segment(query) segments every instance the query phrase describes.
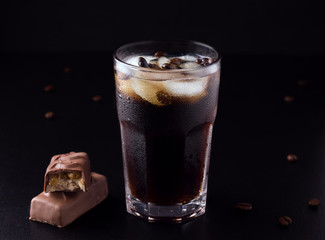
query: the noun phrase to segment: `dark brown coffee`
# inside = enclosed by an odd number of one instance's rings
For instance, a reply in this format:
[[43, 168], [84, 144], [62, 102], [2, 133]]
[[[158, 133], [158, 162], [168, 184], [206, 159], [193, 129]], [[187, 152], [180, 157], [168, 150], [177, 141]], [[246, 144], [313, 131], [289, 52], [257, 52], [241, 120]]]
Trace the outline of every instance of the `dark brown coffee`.
[[[209, 78], [205, 93], [195, 98], [183, 98], [171, 96], [165, 93], [162, 102], [163, 106], [150, 103], [145, 100], [125, 94], [118, 85], [116, 88], [117, 106], [121, 129], [124, 161], [128, 184], [132, 196], [144, 202], [149, 202], [161, 205], [171, 205], [179, 203], [185, 203], [194, 199], [201, 192], [204, 176], [208, 174], [204, 170], [209, 161], [210, 147], [213, 123], [215, 118], [218, 95], [217, 87], [218, 76], [214, 74], [208, 77]], [[122, 85], [126, 84], [127, 79], [118, 81]], [[159, 101], [159, 95], [157, 91], [157, 96]]]

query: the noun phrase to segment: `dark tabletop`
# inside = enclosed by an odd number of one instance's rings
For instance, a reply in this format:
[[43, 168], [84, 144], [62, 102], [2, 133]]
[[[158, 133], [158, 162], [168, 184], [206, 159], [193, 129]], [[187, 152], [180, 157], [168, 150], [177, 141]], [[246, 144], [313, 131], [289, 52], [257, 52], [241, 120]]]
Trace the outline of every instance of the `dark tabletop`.
[[[224, 55], [222, 59], [222, 70], [218, 114], [214, 127], [206, 214], [188, 223], [178, 224], [147, 223], [126, 213], [119, 127], [115, 106], [115, 95], [111, 52], [99, 54], [6, 54], [1, 56], [0, 90], [0, 239], [79, 239], [218, 239], [225, 240], [229, 239], [266, 240], [270, 239], [325, 240], [325, 203], [316, 208], [308, 207], [308, 201], [314, 197], [325, 201], [325, 133], [324, 56], [266, 55]], [[110, 193], [106, 200], [68, 226], [61, 229], [48, 225], [28, 220], [31, 199], [42, 191], [44, 173], [52, 155], [71, 151], [84, 151], [89, 154], [93, 171], [103, 174], [107, 177]], [[245, 214], [235, 210], [237, 202], [251, 202], [254, 208]], [[282, 216], [290, 216], [294, 222], [288, 227], [282, 227], [277, 220]], [[295, 163], [289, 163], [286, 158], [291, 152], [299, 157]], [[43, 87], [51, 83], [56, 88], [51, 92], [45, 92]], [[54, 119], [46, 119], [43, 114], [53, 110]], [[96, 95], [101, 95], [104, 99], [97, 103], [91, 99]]]

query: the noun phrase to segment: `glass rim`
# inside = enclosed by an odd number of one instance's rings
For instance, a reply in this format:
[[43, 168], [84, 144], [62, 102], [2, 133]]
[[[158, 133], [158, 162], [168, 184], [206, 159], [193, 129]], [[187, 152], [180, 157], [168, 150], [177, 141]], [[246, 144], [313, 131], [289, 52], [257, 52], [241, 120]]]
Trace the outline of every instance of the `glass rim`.
[[[220, 64], [221, 57], [220, 53], [213, 47], [207, 44], [198, 41], [188, 40], [147, 40], [143, 41], [136, 41], [125, 44], [116, 49], [113, 53], [113, 56], [114, 60], [126, 67], [133, 70], [145, 72], [164, 74], [177, 73], [185, 73], [196, 72], [205, 71], [209, 69], [210, 68], [214, 68], [219, 62]], [[163, 43], [164, 42], [173, 42], [186, 43], [190, 43], [207, 48], [213, 51], [217, 56], [211, 64], [194, 69], [176, 69], [160, 70], [150, 68], [142, 67], [130, 64], [124, 61], [117, 56], [117, 52], [122, 49], [124, 48], [131, 47], [138, 44], [142, 44], [159, 43], [159, 42]]]

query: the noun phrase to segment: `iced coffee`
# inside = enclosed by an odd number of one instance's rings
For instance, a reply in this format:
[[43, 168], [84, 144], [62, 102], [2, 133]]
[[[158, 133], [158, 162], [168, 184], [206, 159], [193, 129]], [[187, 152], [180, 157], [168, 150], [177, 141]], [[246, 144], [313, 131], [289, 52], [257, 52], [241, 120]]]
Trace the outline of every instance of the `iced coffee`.
[[212, 131], [217, 109], [220, 69], [220, 57], [214, 49], [202, 43], [187, 41], [175, 42], [140, 42], [126, 45], [120, 48], [115, 52], [114, 61], [117, 107], [121, 132], [127, 211], [132, 214], [152, 222], [159, 221], [169, 221], [182, 222], [203, 214], [205, 210]]

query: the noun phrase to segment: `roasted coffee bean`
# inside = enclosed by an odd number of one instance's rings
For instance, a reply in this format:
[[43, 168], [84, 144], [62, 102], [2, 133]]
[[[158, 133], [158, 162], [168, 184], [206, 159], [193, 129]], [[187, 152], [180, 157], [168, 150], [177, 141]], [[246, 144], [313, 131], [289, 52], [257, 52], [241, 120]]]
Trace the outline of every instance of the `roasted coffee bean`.
[[177, 69], [178, 68], [177, 65], [169, 63], [165, 63], [162, 65], [162, 69]]
[[211, 64], [216, 60], [213, 58], [209, 58], [208, 63]]
[[98, 95], [94, 96], [93, 95], [92, 99], [94, 102], [98, 102], [102, 101], [103, 97], [102, 99], [102, 96]]
[[312, 198], [314, 199], [311, 199], [308, 201], [308, 205], [311, 207], [316, 207], [320, 205], [320, 200], [316, 198]]
[[209, 63], [209, 59], [207, 58], [202, 58], [202, 60], [200, 64], [203, 66], [207, 66]]
[[281, 225], [286, 227], [290, 225], [293, 222], [291, 218], [287, 216], [283, 216], [278, 219], [278, 220]]
[[294, 162], [298, 160], [298, 157], [294, 154], [288, 154], [287, 157], [288, 162]]
[[185, 61], [179, 58], [172, 58], [171, 60], [170, 58], [170, 63], [174, 64], [178, 66]]
[[145, 58], [141, 57], [139, 57], [138, 65], [141, 67], [145, 67], [145, 68], [149, 67], [147, 62]]
[[46, 112], [45, 114], [45, 118], [48, 119], [52, 119], [54, 117], [54, 113], [52, 112]]
[[46, 85], [44, 88], [44, 90], [45, 92], [49, 92], [53, 91], [54, 87], [54, 85], [50, 84], [51, 85]]
[[171, 98], [166, 92], [162, 91], [158, 91], [156, 94], [157, 100], [164, 105], [167, 105], [172, 103], [172, 99]]
[[159, 69], [158, 65], [157, 65], [153, 63], [149, 63], [148, 66], [149, 68], [158, 69]]
[[294, 101], [294, 97], [292, 96], [285, 96], [284, 99], [284, 101], [289, 103]]
[[159, 51], [155, 53], [154, 56], [155, 57], [159, 58], [160, 57], [165, 56], [166, 57], [169, 55], [167, 53], [160, 51]]
[[195, 59], [197, 60], [195, 61], [197, 64], [201, 64], [202, 63], [202, 59], [201, 58], [197, 58], [199, 59]]
[[241, 203], [237, 203], [236, 208], [237, 209], [243, 211], [249, 211], [253, 209], [251, 208], [253, 208], [251, 203], [247, 203], [243, 202]]

